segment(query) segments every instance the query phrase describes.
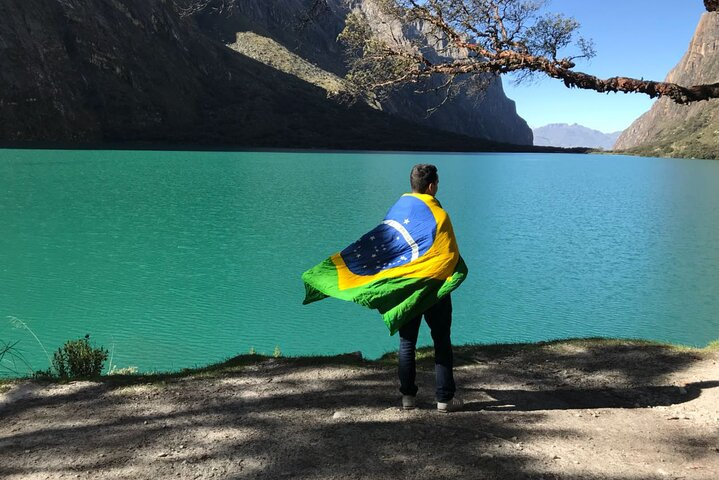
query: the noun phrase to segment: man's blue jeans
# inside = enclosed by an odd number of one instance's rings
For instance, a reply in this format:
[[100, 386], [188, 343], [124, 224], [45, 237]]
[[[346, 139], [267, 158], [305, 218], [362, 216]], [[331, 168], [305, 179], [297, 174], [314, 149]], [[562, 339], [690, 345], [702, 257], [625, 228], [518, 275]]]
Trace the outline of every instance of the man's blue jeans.
[[[452, 310], [451, 297], [447, 295], [424, 313], [424, 317], [430, 329], [434, 344], [435, 354], [436, 400], [440, 402], [447, 402], [453, 398], [456, 388], [453, 376], [453, 354], [450, 336], [451, 330]], [[419, 387], [415, 384], [416, 374], [416, 365], [415, 358], [416, 346], [422, 315], [419, 315], [400, 328], [399, 368], [400, 390], [402, 394], [416, 396]]]

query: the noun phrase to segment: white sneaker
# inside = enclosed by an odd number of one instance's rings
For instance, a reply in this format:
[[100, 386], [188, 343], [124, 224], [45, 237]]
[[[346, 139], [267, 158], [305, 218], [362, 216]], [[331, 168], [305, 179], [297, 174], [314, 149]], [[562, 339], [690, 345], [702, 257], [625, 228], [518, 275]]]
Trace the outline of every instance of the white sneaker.
[[464, 402], [460, 399], [455, 397], [447, 402], [437, 402], [437, 410], [442, 413], [446, 413], [459, 411], [463, 409]]
[[411, 410], [416, 408], [416, 398], [415, 396], [407, 395], [403, 395], [402, 398], [402, 408], [405, 410]]

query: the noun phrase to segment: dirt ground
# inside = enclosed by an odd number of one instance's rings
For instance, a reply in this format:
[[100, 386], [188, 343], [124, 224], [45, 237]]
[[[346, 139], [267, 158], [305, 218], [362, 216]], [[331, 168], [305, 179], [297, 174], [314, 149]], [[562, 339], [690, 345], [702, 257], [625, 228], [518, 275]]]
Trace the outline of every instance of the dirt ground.
[[0, 477], [7, 480], [73, 478], [108, 479], [300, 478], [325, 479], [615, 479], [718, 479], [719, 467], [719, 351], [681, 351], [666, 346], [618, 342], [603, 344], [564, 343], [522, 348], [462, 348], [456, 349], [458, 394], [466, 400], [466, 411], [442, 415], [434, 409], [432, 359], [423, 362], [418, 377], [418, 410], [400, 411], [395, 369], [388, 363], [348, 361], [346, 357], [323, 360], [266, 359], [211, 375], [198, 374], [150, 382], [144, 379], [60, 384], [19, 383], [0, 395]]

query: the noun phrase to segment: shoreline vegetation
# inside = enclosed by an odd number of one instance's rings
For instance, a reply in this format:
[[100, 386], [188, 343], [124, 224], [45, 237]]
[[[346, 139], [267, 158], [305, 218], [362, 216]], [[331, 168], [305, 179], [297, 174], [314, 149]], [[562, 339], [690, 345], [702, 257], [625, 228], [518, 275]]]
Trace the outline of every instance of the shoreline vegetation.
[[356, 354], [321, 357], [285, 357], [241, 355], [220, 363], [174, 373], [106, 376], [94, 381], [55, 382], [15, 381], [0, 392], [0, 449], [3, 453], [0, 476], [9, 480], [88, 478], [95, 480], [177, 478], [185, 480], [221, 478], [365, 479], [388, 480], [404, 477], [422, 480], [474, 478], [493, 480], [616, 480], [676, 478], [714, 480], [719, 466], [719, 340], [701, 349], [645, 341], [595, 338], [525, 344], [457, 346], [455, 377], [466, 409], [455, 413], [438, 413], [433, 399], [434, 371], [431, 349], [419, 350], [417, 410], [401, 410], [394, 353], [369, 362]]
[[[111, 384], [164, 382], [195, 378], [214, 378], [229, 374], [240, 373], [243, 368], [270, 360], [280, 362], [290, 367], [300, 368], [310, 366], [336, 366], [340, 365], [373, 368], [395, 368], [397, 364], [397, 351], [389, 352], [377, 359], [365, 359], [360, 351], [334, 355], [311, 355], [289, 356], [282, 355], [278, 346], [273, 354], [258, 353], [252, 348], [250, 353], [242, 354], [208, 365], [169, 371], [138, 372], [135, 366], [123, 367], [111, 366], [104, 371], [110, 371], [90, 380]], [[676, 352], [687, 352], [698, 355], [719, 352], [719, 339], [708, 343], [707, 347], [698, 347], [647, 340], [596, 337], [553, 340], [525, 343], [487, 344], [467, 344], [454, 346], [455, 366], [461, 367], [478, 363], [476, 358], [491, 358], [520, 353], [538, 355], [564, 348], [608, 348], [663, 349]], [[50, 376], [39, 370], [39, 376], [0, 377], [0, 393], [4, 392], [12, 385], [19, 382], [34, 381], [43, 384], [61, 384], [76, 381]], [[431, 346], [417, 348], [417, 368], [433, 368], [433, 350]]]
[[[496, 143], [473, 138], [469, 144], [458, 143], [450, 145], [444, 144], [433, 147], [425, 145], [404, 144], [398, 148], [392, 145], [377, 145], [376, 147], [360, 146], [341, 148], [302, 146], [253, 146], [193, 143], [134, 142], [84, 143], [79, 144], [51, 142], [0, 142], [0, 150], [67, 150], [90, 151], [142, 151], [165, 152], [209, 152], [310, 153], [336, 153], [340, 154], [383, 153], [423, 155], [450, 153], [484, 154], [489, 153], [547, 153], [630, 156], [695, 160], [714, 160], [719, 159], [715, 153], [702, 152], [704, 156], [695, 156], [693, 151], [685, 156], [663, 155], [659, 151], [648, 149], [614, 150], [606, 150], [587, 147], [575, 147], [569, 148], [561, 147], [520, 145]], [[477, 141], [482, 145], [478, 148]]]
[[601, 152], [594, 149], [581, 147], [569, 148], [495, 143], [485, 140], [466, 137], [469, 143], [443, 144], [433, 148], [423, 145], [403, 144], [398, 150], [390, 145], [378, 144], [374, 146], [357, 146], [345, 148], [302, 146], [254, 146], [208, 143], [184, 143], [138, 142], [80, 143], [52, 142], [0, 142], [0, 150], [61, 150], [156, 151], [230, 152], [275, 152], [340, 153], [403, 153], [422, 154], [445, 153], [556, 153], [583, 154]]

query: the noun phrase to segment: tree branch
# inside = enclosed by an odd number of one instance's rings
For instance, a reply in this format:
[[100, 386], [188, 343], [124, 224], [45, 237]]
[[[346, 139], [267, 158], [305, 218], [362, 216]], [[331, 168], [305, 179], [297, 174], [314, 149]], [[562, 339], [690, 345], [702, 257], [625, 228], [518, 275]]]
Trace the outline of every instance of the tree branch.
[[[450, 75], [489, 73], [496, 74], [519, 73], [541, 73], [562, 81], [567, 87], [607, 92], [642, 93], [654, 98], [666, 97], [681, 105], [719, 97], [719, 83], [689, 86], [620, 76], [604, 79], [575, 70], [574, 58], [591, 58], [594, 54], [592, 43], [580, 38], [575, 44], [582, 54], [559, 58], [559, 51], [570, 45], [575, 31], [579, 26], [576, 20], [558, 15], [538, 15], [542, 3], [524, 0], [411, 0], [380, 0], [392, 6], [388, 12], [395, 12], [396, 20], [406, 23], [420, 22], [431, 31], [424, 36], [433, 36], [455, 46], [463, 54], [454, 58], [430, 61], [424, 48], [410, 48], [395, 41], [392, 45], [375, 38], [375, 42], [383, 44], [383, 48], [364, 49], [365, 62], [356, 62], [353, 68], [367, 68], [369, 55], [375, 55], [374, 60], [387, 60], [387, 56], [405, 60], [393, 74], [383, 76], [373, 87], [386, 87], [439, 74]], [[719, 0], [705, 0], [705, 6], [709, 12], [719, 11]], [[375, 34], [368, 26], [363, 32], [370, 35]], [[365, 74], [364, 79], [372, 77]]]

